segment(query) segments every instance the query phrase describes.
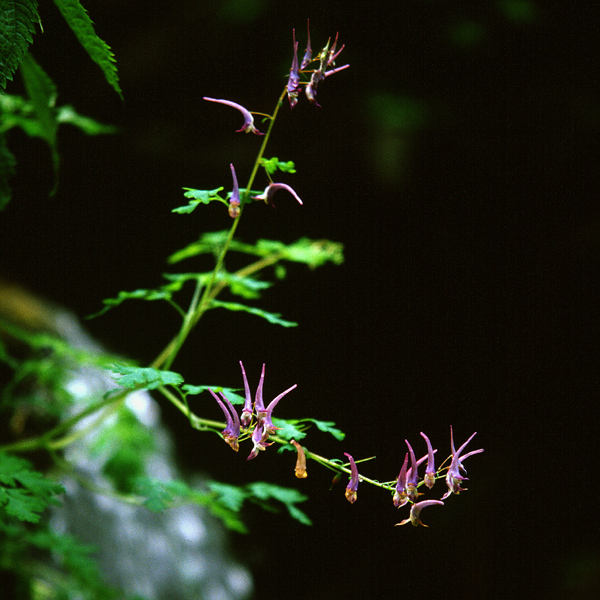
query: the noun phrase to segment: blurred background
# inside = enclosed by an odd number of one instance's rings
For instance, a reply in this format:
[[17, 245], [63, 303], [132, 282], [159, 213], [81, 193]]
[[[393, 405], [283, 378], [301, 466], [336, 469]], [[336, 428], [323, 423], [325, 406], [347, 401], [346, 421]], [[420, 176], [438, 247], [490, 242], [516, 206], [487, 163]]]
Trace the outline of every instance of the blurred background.
[[[299, 388], [279, 405], [282, 418], [308, 416], [336, 422], [348, 435], [343, 443], [312, 431], [305, 445], [324, 456], [378, 456], [363, 469], [365, 475], [386, 481], [398, 476], [408, 438], [423, 453], [419, 432], [424, 430], [445, 457], [452, 423], [458, 444], [477, 431], [472, 448], [485, 447], [485, 453], [469, 459], [469, 491], [423, 514], [430, 529], [392, 526], [404, 518], [383, 491], [363, 485], [353, 506], [344, 499], [345, 480], [331, 488], [331, 473], [309, 464], [309, 478], [296, 482], [290, 457], [267, 452], [251, 463], [229, 451], [218, 438], [193, 432], [180, 414], [163, 404], [163, 415], [175, 433], [182, 465], [226, 482], [261, 480], [297, 487], [311, 497], [304, 507], [315, 524], [306, 528], [285, 515], [247, 511], [250, 535], [230, 538], [237, 557], [254, 571], [256, 596], [300, 599], [386, 597], [409, 592], [427, 598], [600, 598], [600, 544], [595, 520], [599, 488], [593, 474], [598, 426], [598, 285], [600, 262], [600, 211], [597, 204], [600, 110], [598, 88], [598, 8], [524, 0], [386, 3], [337, 1], [199, 0], [86, 0], [97, 31], [116, 54], [124, 102], [111, 90], [49, 1], [40, 5], [44, 33], [36, 33], [32, 53], [58, 85], [58, 104], [72, 104], [81, 113], [119, 127], [118, 135], [89, 138], [67, 125], [59, 131], [60, 189], [53, 199], [51, 155], [42, 142], [11, 131], [9, 143], [18, 160], [13, 199], [0, 220], [1, 274], [85, 317], [101, 308], [101, 300], [122, 291], [159, 286], [168, 255], [206, 232], [227, 228], [231, 222], [223, 205], [202, 206], [189, 216], [170, 213], [184, 202], [181, 188], [228, 188], [232, 161], [243, 186], [262, 140], [233, 132], [241, 125], [240, 114], [202, 101], [202, 96], [232, 99], [255, 111], [272, 112], [291, 66], [293, 27], [303, 55], [308, 17], [315, 54], [337, 30], [346, 48], [337, 62], [351, 67], [320, 84], [316, 109], [302, 98], [293, 112], [284, 104], [266, 155], [296, 161], [297, 174], [280, 176], [305, 200], [302, 208], [281, 192], [274, 208], [258, 203], [245, 212], [238, 231], [241, 240], [325, 238], [345, 244], [346, 263], [313, 271], [295, 265], [259, 305], [300, 323], [298, 329], [279, 329], [251, 316], [216, 311], [206, 316], [173, 367], [190, 382], [241, 386], [237, 362], [243, 359], [253, 388], [265, 361], [267, 399], [296, 382]], [[85, 324], [108, 349], [148, 363], [174, 334], [178, 318], [166, 304], [131, 302]], [[191, 259], [183, 270], [207, 269], [201, 259]], [[6, 91], [19, 93], [18, 80]]]

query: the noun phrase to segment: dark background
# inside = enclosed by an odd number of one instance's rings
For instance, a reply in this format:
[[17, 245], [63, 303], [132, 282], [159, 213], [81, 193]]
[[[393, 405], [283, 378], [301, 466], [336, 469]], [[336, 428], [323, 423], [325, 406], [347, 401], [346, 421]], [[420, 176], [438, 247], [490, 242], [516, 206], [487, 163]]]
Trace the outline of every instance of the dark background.
[[[236, 133], [241, 115], [202, 101], [202, 95], [238, 101], [253, 110], [271, 113], [291, 62], [291, 31], [295, 26], [302, 55], [308, 16], [315, 52], [337, 31], [346, 47], [337, 64], [351, 63], [351, 69], [327, 79], [319, 90], [320, 110], [302, 100], [292, 113], [284, 105], [266, 155], [295, 160], [299, 173], [281, 177], [305, 199], [302, 208], [281, 191], [274, 209], [258, 203], [245, 212], [238, 231], [242, 240], [326, 238], [346, 244], [346, 263], [313, 271], [297, 265], [259, 304], [301, 324], [297, 329], [276, 328], [254, 317], [215, 311], [205, 318], [174, 366], [191, 383], [241, 384], [236, 361], [243, 359], [254, 388], [263, 361], [267, 363], [266, 398], [298, 382], [299, 389], [279, 404], [281, 417], [311, 416], [336, 422], [348, 435], [342, 445], [317, 432], [308, 437], [307, 446], [327, 456], [378, 456], [364, 467], [365, 475], [387, 481], [398, 474], [408, 437], [422, 451], [419, 431], [425, 431], [444, 453], [451, 423], [459, 443], [478, 430], [472, 448], [485, 447], [485, 453], [469, 460], [469, 491], [423, 513], [429, 529], [392, 526], [404, 517], [382, 491], [363, 485], [353, 506], [343, 498], [344, 481], [330, 491], [330, 473], [310, 464], [307, 481], [293, 479], [291, 459], [269, 451], [250, 463], [228, 451], [220, 440], [192, 432], [179, 413], [164, 405], [164, 415], [177, 434], [183, 464], [228, 482], [262, 479], [308, 491], [312, 529], [259, 510], [246, 513], [251, 535], [232, 537], [232, 549], [254, 570], [257, 597], [324, 598], [405, 595], [449, 598], [596, 598], [600, 596], [600, 546], [597, 523], [598, 275], [600, 264], [600, 217], [597, 200], [600, 100], [597, 93], [599, 14], [570, 3], [508, 2], [376, 2], [237, 0], [219, 2], [87, 1], [85, 6], [117, 57], [124, 102], [110, 89], [48, 1], [39, 6], [45, 33], [36, 33], [33, 54], [59, 86], [58, 101], [121, 129], [119, 135], [89, 138], [67, 125], [58, 134], [62, 159], [59, 194], [48, 199], [52, 179], [50, 155], [42, 143], [14, 132], [8, 140], [19, 161], [14, 198], [1, 218], [2, 273], [85, 317], [120, 291], [159, 285], [167, 256], [207, 232], [231, 225], [223, 205], [201, 207], [189, 216], [169, 213], [184, 202], [180, 187], [229, 187], [229, 163], [234, 161], [241, 183], [248, 176], [261, 139]], [[174, 332], [178, 320], [168, 306], [131, 302], [86, 325], [110, 349], [150, 362]], [[191, 260], [184, 270], [209, 268]]]

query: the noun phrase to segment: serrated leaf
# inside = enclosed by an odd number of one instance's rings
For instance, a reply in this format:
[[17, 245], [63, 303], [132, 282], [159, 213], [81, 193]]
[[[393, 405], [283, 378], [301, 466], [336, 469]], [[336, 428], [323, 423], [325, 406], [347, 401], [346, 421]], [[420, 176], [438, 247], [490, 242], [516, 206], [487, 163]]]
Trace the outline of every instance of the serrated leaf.
[[40, 520], [42, 512], [51, 504], [60, 504], [55, 496], [64, 492], [62, 486], [48, 479], [41, 473], [34, 470], [29, 462], [23, 459], [0, 452], [0, 519], [3, 512], [20, 520], [36, 523]]
[[233, 302], [225, 302], [214, 300], [212, 300], [210, 304], [210, 308], [224, 308], [233, 311], [242, 311], [264, 318], [270, 323], [280, 325], [284, 327], [294, 327], [298, 325], [296, 322], [288, 321], [280, 318], [280, 313], [272, 313], [256, 308]]
[[311, 422], [315, 424], [319, 430], [324, 432], [329, 433], [334, 436], [337, 440], [341, 441], [345, 439], [345, 433], [340, 430], [336, 427], [334, 422], [326, 421], [321, 421], [314, 419], [309, 418], [307, 419], [302, 419], [302, 421], [306, 421]]
[[33, 40], [33, 35], [35, 31], [35, 23], [39, 22], [39, 16], [37, 10], [38, 3], [34, 0], [15, 0], [0, 2], [0, 86], [5, 89], [7, 80], [13, 80], [13, 75]]
[[227, 205], [227, 201], [218, 194], [225, 188], [221, 187], [211, 190], [201, 190], [184, 187], [185, 192], [183, 196], [191, 200], [188, 204], [174, 209], [171, 211], [179, 214], [190, 213], [200, 204], [208, 204], [212, 201], [218, 201]]
[[180, 374], [170, 371], [163, 371], [158, 369], [137, 367], [119, 364], [114, 364], [109, 367], [109, 370], [122, 376], [115, 377], [115, 381], [120, 385], [124, 387], [140, 389], [155, 389], [162, 386], [168, 385], [177, 386], [183, 383], [184, 379]]
[[[306, 437], [307, 435], [302, 428], [298, 428], [298, 421], [273, 418], [272, 420], [274, 425], [280, 429], [276, 433], [277, 436], [287, 440], [295, 439], [297, 441]], [[286, 449], [286, 446], [281, 447]]]
[[55, 3], [70, 27], [83, 47], [87, 52], [92, 60], [97, 63], [103, 72], [107, 81], [122, 98], [122, 93], [118, 81], [118, 75], [114, 56], [110, 48], [95, 32], [92, 21], [87, 12], [78, 0], [54, 0]]

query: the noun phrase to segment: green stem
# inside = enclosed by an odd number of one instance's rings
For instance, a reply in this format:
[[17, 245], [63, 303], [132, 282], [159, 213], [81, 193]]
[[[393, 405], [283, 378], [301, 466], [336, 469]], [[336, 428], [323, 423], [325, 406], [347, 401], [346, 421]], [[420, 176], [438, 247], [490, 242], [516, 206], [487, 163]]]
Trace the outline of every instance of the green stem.
[[209, 307], [214, 295], [215, 284], [234, 235], [244, 208], [248, 200], [251, 189], [269, 140], [278, 113], [287, 92], [285, 87], [275, 108], [255, 162], [246, 187], [244, 191], [239, 214], [234, 220], [227, 237], [220, 252], [214, 269], [199, 302], [198, 297], [200, 289], [200, 283], [198, 282], [195, 293], [179, 333], [152, 363], [151, 367], [169, 369], [189, 334]]

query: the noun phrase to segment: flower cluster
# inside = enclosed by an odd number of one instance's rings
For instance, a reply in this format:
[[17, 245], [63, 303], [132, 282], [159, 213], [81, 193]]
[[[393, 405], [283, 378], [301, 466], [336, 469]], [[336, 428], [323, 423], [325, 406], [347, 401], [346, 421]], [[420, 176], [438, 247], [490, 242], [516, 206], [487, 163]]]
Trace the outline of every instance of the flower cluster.
[[263, 364], [261, 375], [253, 403], [246, 374], [242, 361], [240, 361], [245, 391], [245, 402], [240, 418], [231, 402], [220, 392], [223, 403], [213, 390], [209, 390], [220, 406], [226, 416], [226, 428], [221, 432], [224, 440], [237, 452], [239, 448], [239, 440], [243, 426], [245, 434], [250, 434], [254, 447], [247, 460], [255, 458], [259, 452], [264, 450], [271, 445], [268, 441], [270, 435], [274, 434], [279, 429], [272, 423], [272, 413], [277, 404], [284, 396], [297, 387], [295, 384], [277, 396], [265, 407], [263, 397], [263, 390], [265, 370], [265, 364]]
[[[286, 87], [291, 109], [293, 109], [297, 103], [301, 85], [305, 85], [305, 94], [308, 100], [315, 106], [320, 106], [316, 100], [317, 87], [320, 81], [331, 75], [349, 67], [347, 64], [337, 68], [329, 68], [335, 66], [335, 61], [344, 48], [344, 44], [336, 51], [338, 37], [337, 33], [333, 43], [330, 48], [330, 38], [325, 46], [319, 53], [315, 59], [312, 58], [312, 54], [309, 24], [307, 24], [308, 34], [307, 44], [304, 56], [302, 61], [299, 66], [297, 53], [298, 47], [298, 43], [295, 38], [295, 30], [293, 30], [293, 58], [287, 85]], [[311, 73], [310, 80], [304, 83], [300, 81], [300, 73]], [[318, 68], [306, 71], [306, 67], [314, 62], [319, 62]]]
[[[319, 82], [331, 75], [349, 67], [348, 64], [335, 68], [335, 61], [344, 48], [344, 44], [337, 50], [338, 33], [330, 46], [331, 39], [313, 60], [310, 38], [310, 31], [308, 27], [308, 39], [304, 57], [299, 65], [297, 53], [298, 43], [295, 38], [295, 30], [293, 30], [293, 58], [288, 81], [280, 100], [287, 94], [292, 109], [297, 104], [300, 87], [304, 84], [306, 97], [314, 106], [320, 106], [315, 99]], [[228, 106], [237, 110], [242, 114], [244, 120], [241, 128], [235, 131], [255, 134], [261, 136], [266, 134], [257, 129], [254, 123], [254, 113], [270, 119], [272, 126], [277, 110], [272, 116], [250, 111], [243, 106], [230, 100], [213, 98], [204, 96], [204, 100]], [[229, 196], [228, 213], [234, 219], [240, 216], [242, 201], [235, 170], [232, 163], [230, 166], [233, 180], [233, 189]], [[275, 192], [282, 189], [290, 193], [302, 205], [302, 201], [296, 192], [287, 184], [270, 182], [262, 193], [252, 196], [252, 200], [263, 200], [269, 204], [273, 204], [272, 199]], [[300, 78], [301, 74], [310, 74], [310, 80], [302, 82]], [[312, 63], [318, 63], [318, 67], [313, 69], [306, 69]], [[263, 148], [268, 138], [268, 134], [264, 141]]]
[[[463, 451], [477, 433], [473, 433], [456, 451], [454, 444], [452, 427], [450, 428], [451, 438], [450, 442], [451, 454], [436, 471], [434, 455], [438, 451], [433, 449], [429, 439], [422, 431], [420, 435], [424, 438], [427, 448], [427, 453], [417, 461], [412, 445], [405, 439], [408, 450], [405, 455], [403, 463], [393, 489], [393, 504], [398, 508], [410, 503], [411, 507], [410, 516], [396, 525], [402, 525], [410, 523], [416, 526], [420, 524], [425, 526], [420, 519], [420, 513], [423, 508], [433, 505], [444, 505], [443, 501], [452, 494], [458, 494], [466, 489], [461, 487], [461, 482], [468, 479], [460, 473], [467, 473], [462, 461], [471, 456], [483, 452], [482, 448], [463, 455]], [[440, 478], [445, 478], [448, 489], [440, 500], [425, 500], [417, 502], [418, 497], [423, 494], [417, 490], [423, 484], [429, 489], [433, 488], [435, 480]], [[348, 457], [351, 477], [346, 488], [346, 498], [352, 503], [356, 502], [358, 484], [361, 479], [353, 457], [347, 453], [343, 453]], [[423, 478], [420, 482], [418, 468], [425, 460], [427, 461]], [[450, 459], [449, 467], [443, 466]]]

